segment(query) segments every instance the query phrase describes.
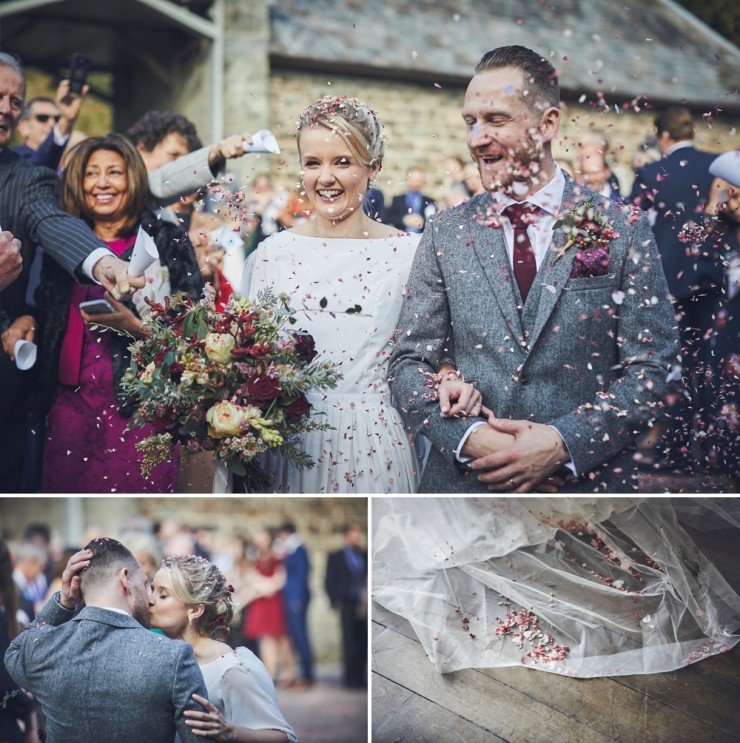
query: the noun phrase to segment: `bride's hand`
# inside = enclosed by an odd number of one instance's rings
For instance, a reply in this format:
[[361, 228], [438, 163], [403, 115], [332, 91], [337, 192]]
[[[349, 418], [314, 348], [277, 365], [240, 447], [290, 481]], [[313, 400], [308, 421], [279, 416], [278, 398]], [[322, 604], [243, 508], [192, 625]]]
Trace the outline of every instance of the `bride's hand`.
[[439, 383], [438, 393], [441, 413], [442, 417], [476, 417], [482, 410], [482, 395], [473, 384], [451, 375]]
[[193, 699], [204, 708], [207, 712], [202, 712], [191, 710], [185, 710], [186, 724], [192, 729], [194, 734], [199, 736], [212, 738], [217, 741], [230, 741], [233, 730], [232, 726], [228, 723], [220, 712], [209, 700], [197, 694], [193, 694]]

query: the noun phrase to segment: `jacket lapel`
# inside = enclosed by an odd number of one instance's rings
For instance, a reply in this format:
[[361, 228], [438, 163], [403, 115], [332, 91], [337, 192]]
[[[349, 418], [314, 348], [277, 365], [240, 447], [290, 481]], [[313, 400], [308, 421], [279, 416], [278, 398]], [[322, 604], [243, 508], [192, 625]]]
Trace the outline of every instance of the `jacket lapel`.
[[[556, 305], [571, 272], [575, 249], [569, 250], [553, 264], [556, 255], [566, 244], [566, 232], [558, 226], [554, 231], [550, 247], [538, 271], [535, 281], [540, 287], [540, 295], [537, 312], [529, 342], [530, 352], [537, 341]], [[566, 175], [566, 182], [561, 209], [561, 215], [565, 214], [576, 206], [577, 196], [577, 189], [573, 180]], [[562, 218], [558, 217], [556, 223]]]
[[511, 333], [513, 334], [517, 347], [521, 349], [524, 341], [523, 328], [519, 311], [517, 307], [517, 292], [509, 262], [504, 241], [502, 229], [490, 227], [482, 224], [473, 218], [470, 223], [472, 227], [474, 249], [488, 281], [499, 308]]

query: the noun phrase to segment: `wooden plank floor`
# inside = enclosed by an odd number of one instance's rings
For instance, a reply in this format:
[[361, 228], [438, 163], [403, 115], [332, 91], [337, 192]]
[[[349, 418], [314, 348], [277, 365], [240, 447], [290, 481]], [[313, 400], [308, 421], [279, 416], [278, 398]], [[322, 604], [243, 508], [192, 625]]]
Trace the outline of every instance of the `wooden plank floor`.
[[442, 675], [431, 664], [407, 621], [373, 603], [372, 671], [373, 742], [378, 743], [441, 743], [449, 741], [520, 741], [530, 743], [604, 743], [609, 740], [624, 743], [702, 743], [740, 740], [740, 648], [671, 673], [595, 679], [575, 679], [524, 668], [472, 669]]

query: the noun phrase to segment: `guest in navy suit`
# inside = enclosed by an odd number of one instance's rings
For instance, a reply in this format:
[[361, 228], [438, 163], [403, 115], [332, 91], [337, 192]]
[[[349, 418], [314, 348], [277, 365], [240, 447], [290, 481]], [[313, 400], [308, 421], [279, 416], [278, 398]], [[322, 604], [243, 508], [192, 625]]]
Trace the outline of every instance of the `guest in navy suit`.
[[394, 197], [385, 215], [385, 222], [407, 232], [422, 233], [427, 219], [437, 211], [436, 203], [431, 197], [421, 193], [426, 183], [426, 175], [423, 169], [415, 167], [409, 170], [406, 181], [407, 191], [403, 194]]
[[48, 97], [36, 97], [26, 103], [18, 125], [18, 132], [23, 140], [23, 144], [13, 147], [14, 152], [32, 165], [44, 166], [56, 171], [59, 167], [62, 156], [88, 90], [86, 85], [80, 94], [72, 94], [69, 89], [70, 85], [69, 80], [62, 80], [57, 90], [55, 101]]
[[299, 674], [291, 686], [298, 688], [311, 686], [314, 680], [313, 665], [313, 656], [307, 628], [307, 613], [310, 600], [309, 578], [310, 574], [310, 562], [306, 548], [293, 523], [286, 523], [280, 528], [279, 535], [283, 540], [283, 564], [286, 574], [286, 580], [283, 590], [283, 598], [285, 606], [285, 614], [292, 643], [299, 660]]
[[360, 688], [367, 685], [366, 667], [367, 655], [367, 555], [360, 548], [363, 538], [363, 531], [357, 524], [348, 524], [342, 531], [344, 543], [342, 549], [329, 554], [325, 582], [325, 588], [329, 597], [332, 607], [340, 611], [343, 644], [344, 684], [351, 688]]
[[706, 261], [700, 260], [690, 243], [681, 240], [679, 236], [687, 223], [701, 219], [713, 179], [708, 169], [716, 155], [698, 150], [693, 146], [694, 126], [691, 112], [683, 106], [672, 106], [655, 118], [657, 145], [664, 157], [638, 170], [630, 198], [639, 207], [649, 212], [669, 289], [673, 299], [681, 338], [683, 373], [685, 384], [683, 397], [667, 412], [667, 419], [672, 421], [667, 447], [665, 465], [680, 466], [687, 465], [692, 446], [690, 436], [693, 415], [697, 408], [698, 391], [703, 373], [699, 360], [703, 338], [712, 326], [712, 315], [722, 283], [722, 270], [710, 271]]

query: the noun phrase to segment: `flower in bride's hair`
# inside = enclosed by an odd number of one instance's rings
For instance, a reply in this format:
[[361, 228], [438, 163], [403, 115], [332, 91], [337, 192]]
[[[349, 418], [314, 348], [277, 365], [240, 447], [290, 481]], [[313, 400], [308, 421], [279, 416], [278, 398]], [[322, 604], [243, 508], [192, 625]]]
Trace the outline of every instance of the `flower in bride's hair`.
[[218, 363], [226, 364], [232, 361], [231, 351], [235, 347], [236, 343], [234, 336], [229, 333], [208, 333], [205, 338], [205, 352], [209, 359]]

